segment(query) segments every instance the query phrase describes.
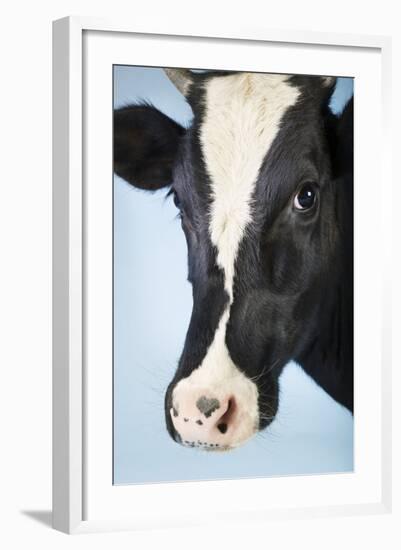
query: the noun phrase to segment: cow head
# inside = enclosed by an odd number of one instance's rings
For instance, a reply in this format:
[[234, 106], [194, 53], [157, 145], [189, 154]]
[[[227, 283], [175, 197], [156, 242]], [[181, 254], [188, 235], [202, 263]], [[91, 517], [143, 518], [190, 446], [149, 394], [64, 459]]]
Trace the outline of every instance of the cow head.
[[[193, 123], [187, 130], [150, 105], [135, 105], [116, 110], [114, 124], [114, 157], [116, 173], [135, 186], [150, 191], [166, 187], [174, 198], [188, 246], [188, 277], [193, 289], [193, 312], [177, 371], [166, 392], [165, 405], [167, 428], [173, 438], [184, 445], [219, 450], [234, 448], [271, 423], [278, 409], [279, 375], [286, 362], [300, 356], [318, 333], [322, 310], [326, 307], [331, 285], [342, 264], [343, 205], [353, 199], [342, 175], [352, 169], [344, 154], [349, 133], [341, 130], [347, 123], [331, 115], [328, 105], [335, 82], [333, 78], [246, 73], [210, 73], [196, 74], [183, 70], [168, 70], [168, 75], [185, 96], [193, 111]], [[343, 116], [352, 122], [352, 105]]]

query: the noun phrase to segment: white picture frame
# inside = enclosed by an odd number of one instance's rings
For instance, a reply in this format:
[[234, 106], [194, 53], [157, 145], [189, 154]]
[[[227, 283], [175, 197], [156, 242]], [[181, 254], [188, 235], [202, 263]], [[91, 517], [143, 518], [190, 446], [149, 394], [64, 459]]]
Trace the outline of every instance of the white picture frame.
[[[390, 120], [390, 39], [386, 37], [360, 36], [266, 30], [223, 30], [179, 29], [172, 24], [151, 29], [118, 21], [71, 17], [54, 21], [53, 44], [53, 447], [53, 527], [67, 533], [189, 525], [220, 521], [263, 521], [270, 518], [387, 513], [391, 511], [391, 373], [389, 289], [391, 221], [380, 198], [392, 196], [388, 140]], [[111, 110], [102, 117], [100, 110], [108, 102], [107, 78], [112, 78], [108, 70], [114, 62], [135, 65], [221, 67], [221, 55], [226, 55], [225, 68], [321, 74], [336, 74], [355, 77], [355, 90], [359, 96], [356, 108], [356, 192], [362, 177], [368, 190], [376, 177], [380, 222], [374, 229], [364, 211], [370, 207], [367, 197], [357, 191], [356, 230], [356, 322], [362, 327], [357, 335], [356, 368], [356, 469], [352, 474], [249, 480], [240, 480], [114, 487], [111, 483], [111, 426], [110, 327], [112, 310], [110, 296], [97, 300], [105, 288], [111, 290], [111, 255], [99, 253], [93, 240], [94, 233], [111, 250], [110, 216], [107, 190], [94, 196], [83, 182], [96, 175], [100, 182], [107, 177], [111, 186]], [[362, 238], [362, 229], [366, 234], [365, 238], [381, 249], [381, 260], [366, 273], [367, 250]], [[211, 506], [207, 514], [199, 515], [212, 493], [225, 495], [226, 508], [220, 513]], [[370, 104], [372, 144], [364, 137], [363, 116]], [[95, 112], [99, 117], [99, 137], [95, 140], [88, 140]], [[366, 292], [370, 292], [370, 307], [375, 318], [369, 327], [365, 321]], [[267, 67], [262, 60], [261, 51], [272, 47], [276, 54]], [[88, 103], [87, 88], [93, 81], [99, 86], [99, 94]], [[364, 165], [363, 155], [377, 154], [375, 167]], [[91, 284], [90, 275], [97, 270], [101, 274], [98, 285]], [[365, 385], [361, 388], [361, 371], [357, 362], [365, 364]], [[264, 486], [269, 497], [268, 503], [258, 497]], [[93, 164], [95, 151], [106, 163]], [[251, 62], [243, 52], [251, 48], [254, 55]], [[96, 361], [97, 377], [91, 377], [91, 367]], [[370, 414], [369, 434], [364, 420]], [[369, 340], [369, 351], [361, 345]]]

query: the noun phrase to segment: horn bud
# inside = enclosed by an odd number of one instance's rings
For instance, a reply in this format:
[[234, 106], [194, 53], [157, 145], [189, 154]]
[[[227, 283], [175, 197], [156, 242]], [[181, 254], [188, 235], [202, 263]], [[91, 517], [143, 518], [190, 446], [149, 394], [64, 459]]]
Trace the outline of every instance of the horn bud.
[[323, 85], [323, 86], [328, 87], [329, 87], [335, 83], [336, 77], [328, 76], [324, 76], [326, 77], [321, 77]]
[[167, 76], [177, 89], [185, 96], [189, 93], [189, 88], [193, 81], [191, 73], [189, 69], [174, 69], [166, 68], [164, 70]]

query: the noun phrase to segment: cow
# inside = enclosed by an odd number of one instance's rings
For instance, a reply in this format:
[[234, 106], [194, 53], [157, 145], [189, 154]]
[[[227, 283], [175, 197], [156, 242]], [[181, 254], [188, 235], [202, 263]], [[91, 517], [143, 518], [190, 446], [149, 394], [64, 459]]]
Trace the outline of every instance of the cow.
[[353, 413], [353, 98], [340, 115], [334, 115], [328, 106], [337, 80], [332, 77], [216, 71], [199, 73], [184, 69], [165, 69], [167, 76], [184, 96], [193, 111], [193, 121], [186, 129], [150, 104], [140, 102], [114, 110], [114, 172], [133, 186], [150, 192], [165, 188], [177, 207], [188, 250], [188, 281], [192, 284], [193, 309], [182, 353], [174, 376], [165, 393], [165, 415], [167, 429], [173, 440], [185, 446], [217, 451], [234, 449], [271, 424], [279, 409], [279, 375], [290, 360], [297, 362], [311, 378], [336, 401]]

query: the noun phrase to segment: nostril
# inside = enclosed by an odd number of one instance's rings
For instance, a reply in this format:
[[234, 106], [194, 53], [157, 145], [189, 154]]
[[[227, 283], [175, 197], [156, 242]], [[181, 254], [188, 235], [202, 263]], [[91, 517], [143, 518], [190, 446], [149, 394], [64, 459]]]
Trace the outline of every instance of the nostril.
[[228, 427], [226, 423], [219, 423], [217, 427], [222, 434], [225, 434], [227, 430]]
[[230, 423], [233, 417], [236, 407], [235, 400], [231, 397], [228, 401], [227, 409], [226, 410], [223, 415], [219, 418], [217, 426], [217, 429], [221, 432], [219, 433], [225, 434], [227, 431]]

